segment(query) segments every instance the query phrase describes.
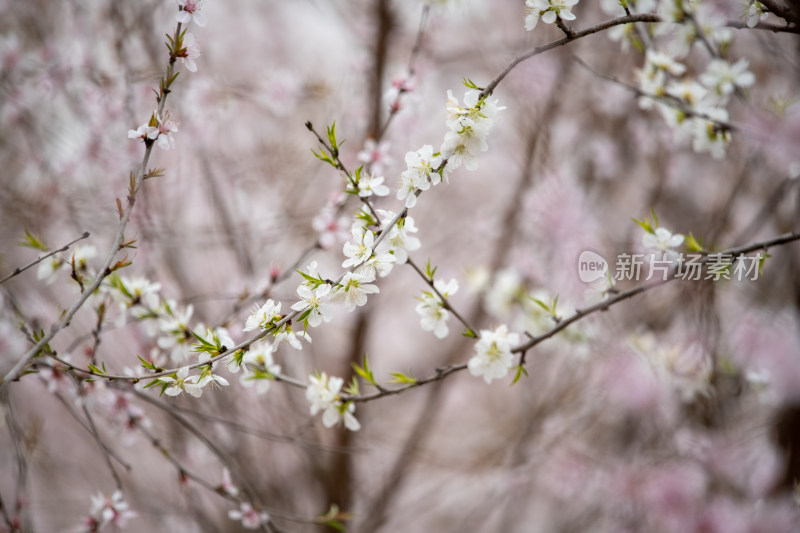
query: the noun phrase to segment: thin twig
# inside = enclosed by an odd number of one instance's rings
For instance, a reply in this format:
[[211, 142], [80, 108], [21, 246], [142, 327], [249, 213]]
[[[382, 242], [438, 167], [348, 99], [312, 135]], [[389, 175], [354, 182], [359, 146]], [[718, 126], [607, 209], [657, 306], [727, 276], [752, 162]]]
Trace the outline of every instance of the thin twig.
[[68, 250], [71, 246], [80, 241], [89, 237], [90, 233], [87, 231], [77, 238], [60, 248], [38, 258], [32, 262], [22, 267], [16, 268], [13, 272], [9, 274], [0, 281], [1, 284], [29, 269], [46, 259], [54, 255]]
[[128, 471], [132, 469], [131, 465], [119, 456], [114, 449], [105, 442], [96, 431], [95, 426], [84, 421], [70, 403], [59, 393], [55, 391], [54, 395], [75, 420], [90, 434], [106, 456], [108, 465], [115, 480], [119, 488], [120, 484], [119, 479], [109, 459], [109, 457], [115, 460]]
[[597, 33], [615, 26], [632, 23], [641, 22], [659, 22], [661, 19], [657, 15], [646, 13], [616, 18], [586, 29], [574, 33], [570, 36], [561, 39], [535, 48], [517, 56], [503, 68], [497, 76], [484, 88], [480, 94], [480, 98], [484, 98], [492, 93], [500, 82], [519, 64], [526, 60], [550, 50], [587, 36]]
[[[409, 79], [414, 76], [416, 62], [422, 47], [422, 42], [427, 21], [430, 10], [430, 4], [426, 3], [423, 7], [414, 46], [412, 50], [407, 69]], [[377, 143], [384, 137], [390, 125], [400, 109], [400, 99], [408, 90], [402, 87], [398, 91], [398, 93], [390, 107], [390, 112], [384, 124], [373, 141]]]

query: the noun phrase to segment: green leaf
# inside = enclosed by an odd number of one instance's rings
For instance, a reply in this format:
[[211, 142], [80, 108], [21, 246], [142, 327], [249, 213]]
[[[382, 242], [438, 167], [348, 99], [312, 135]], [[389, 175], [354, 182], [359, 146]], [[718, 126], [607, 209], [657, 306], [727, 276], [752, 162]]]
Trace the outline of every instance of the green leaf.
[[[143, 387], [145, 389], [155, 386], [159, 385], [159, 384], [167, 386], [169, 383], [162, 382], [162, 381], [158, 379], [154, 379]], [[172, 375], [175, 376], [175, 374]], [[163, 389], [162, 392], [163, 394]]]
[[654, 229], [649, 220], [646, 216], [643, 220], [639, 220], [634, 218], [631, 219], [637, 224], [645, 231], [650, 234], [654, 234]]
[[702, 244], [693, 236], [691, 232], [685, 239], [685, 244], [688, 250], [694, 252], [702, 252], [703, 248]]
[[377, 386], [373, 373], [369, 367], [367, 355], [365, 353], [363, 361], [363, 366], [359, 366], [356, 362], [352, 363], [352, 366], [357, 375], [372, 385]]
[[654, 208], [651, 208], [651, 213], [653, 220], [653, 224], [655, 228], [659, 227], [659, 223], [658, 219], [654, 210]]
[[254, 380], [255, 379], [265, 379], [273, 381], [276, 379], [274, 374], [265, 369], [261, 368], [254, 368], [251, 376], [244, 378], [248, 380], [250, 379]]
[[311, 149], [312, 153], [320, 160], [327, 163], [336, 168], [337, 166], [334, 160], [326, 154], [321, 147], [318, 154], [314, 149]]
[[312, 310], [311, 308], [307, 308], [296, 320], [298, 322], [305, 322], [309, 315], [311, 314]]
[[346, 520], [352, 517], [349, 513], [341, 512], [337, 504], [331, 504], [329, 511], [323, 515], [318, 516], [316, 519], [317, 523], [326, 525], [341, 532], [346, 533], [346, 529], [340, 520]]
[[765, 254], [759, 256], [759, 264], [758, 269], [759, 275], [763, 275], [763, 269], [766, 259], [772, 257], [772, 255], [767, 253], [763, 253]]
[[473, 331], [472, 330], [468, 330], [462, 333], [463, 338], [464, 337], [469, 338], [477, 338], [477, 334]]
[[332, 520], [324, 522], [324, 524], [343, 533], [346, 533], [346, 529], [344, 525], [340, 522], [336, 520]]
[[351, 395], [355, 396], [359, 395], [359, 386], [357, 378], [353, 375], [351, 383], [348, 386], [344, 388], [344, 392]]
[[32, 235], [26, 228], [25, 233], [25, 238], [19, 242], [19, 245], [26, 247], [37, 249], [41, 251], [48, 251], [48, 247], [44, 242]]
[[524, 365], [521, 364], [517, 366], [517, 370], [514, 378], [511, 384], [512, 385], [516, 384], [518, 382], [522, 375], [528, 376], [527, 370], [525, 369]]
[[151, 370], [154, 372], [158, 372], [156, 365], [145, 359], [143, 359], [141, 355], [137, 355], [137, 356], [142, 363], [142, 366], [146, 368], [147, 370]]
[[428, 259], [426, 265], [426, 274], [429, 280], [433, 280], [438, 267], [435, 267], [431, 268], [431, 264], [430, 259]]
[[335, 120], [331, 126], [327, 128], [327, 136], [332, 150], [334, 153], [337, 149], [337, 144], [335, 128]]
[[393, 379], [389, 382], [392, 384], [397, 384], [401, 383], [412, 384], [417, 383], [417, 379], [413, 377], [413, 375], [410, 370], [408, 376], [400, 372], [393, 372], [389, 374]]
[[478, 90], [482, 89], [476, 85], [472, 80], [468, 78], [464, 78], [462, 82], [467, 88]]
[[234, 359], [236, 363], [237, 367], [241, 367], [244, 355], [245, 355], [245, 350], [241, 349], [237, 350], [234, 354]]
[[296, 270], [297, 273], [301, 275], [304, 279], [315, 287], [315, 288], [321, 285], [327, 283], [320, 278], [316, 278], [310, 275], [299, 270]]
[[89, 362], [88, 367], [88, 368], [92, 373], [101, 375], [105, 374], [104, 370], [102, 370], [95, 365]]

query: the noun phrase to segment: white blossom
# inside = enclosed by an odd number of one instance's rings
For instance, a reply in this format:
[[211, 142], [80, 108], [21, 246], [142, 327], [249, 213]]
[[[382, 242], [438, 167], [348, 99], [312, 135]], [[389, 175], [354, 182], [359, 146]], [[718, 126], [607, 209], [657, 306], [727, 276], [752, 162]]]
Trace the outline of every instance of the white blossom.
[[366, 277], [362, 272], [347, 272], [332, 293], [331, 298], [332, 302], [342, 304], [348, 312], [352, 312], [356, 308], [366, 304], [368, 294], [380, 293], [379, 287], [368, 282], [374, 281], [374, 277]]
[[297, 293], [302, 300], [292, 305], [291, 309], [302, 313], [308, 311], [308, 315], [306, 319], [311, 327], [317, 327], [323, 322], [329, 322], [333, 317], [333, 306], [328, 301], [328, 296], [332, 290], [330, 284], [322, 284], [314, 288], [304, 283], [298, 286]]
[[54, 256], [51, 256], [41, 262], [37, 270], [37, 279], [46, 281], [47, 284], [51, 284], [56, 279], [55, 274], [61, 267], [65, 263], [60, 259]]
[[177, 309], [174, 301], [164, 302], [163, 313], [159, 313], [159, 318], [157, 324], [161, 335], [157, 340], [158, 347], [169, 352], [170, 359], [176, 363], [180, 363], [188, 357], [193, 338], [189, 324], [193, 311], [193, 306], [189, 305], [183, 310]]
[[498, 379], [506, 376], [509, 370], [513, 365], [513, 356], [511, 352], [512, 347], [520, 341], [517, 333], [509, 333], [506, 325], [502, 325], [493, 330], [481, 330], [479, 339], [475, 346], [476, 354], [468, 362], [468, 370], [474, 376], [483, 378], [488, 385], [494, 379]]
[[[435, 293], [426, 291], [422, 295], [416, 309], [421, 318], [421, 326], [424, 331], [432, 331], [437, 338], [445, 338], [449, 332], [447, 322], [450, 316], [450, 312], [444, 308], [444, 304]], [[452, 279], [446, 283], [440, 279], [434, 281], [434, 286], [439, 293], [446, 299], [456, 293], [458, 289], [458, 284], [456, 280]]]
[[256, 511], [248, 502], [240, 502], [240, 510], [230, 510], [228, 514], [230, 519], [242, 522], [242, 528], [254, 530], [260, 528], [265, 523], [269, 522], [270, 519], [268, 513]]
[[709, 120], [698, 117], [693, 120], [694, 127], [693, 146], [694, 151], [698, 153], [710, 152], [715, 159], [722, 159], [725, 155], [727, 145], [731, 139], [731, 134], [728, 128], [720, 124], [728, 121], [729, 115], [726, 109], [714, 107], [700, 107], [697, 112], [712, 120]]
[[[411, 234], [419, 232], [412, 217], [406, 216], [398, 221], [389, 231], [389, 233], [381, 244], [388, 243], [388, 252], [395, 256], [395, 263], [400, 264], [406, 263], [408, 258], [408, 251], [413, 251], [421, 248], [421, 243], [419, 239]], [[382, 216], [384, 220], [390, 220], [394, 218], [394, 213], [389, 212], [385, 212]]]
[[329, 377], [324, 372], [317, 376], [309, 376], [309, 384], [306, 390], [306, 397], [310, 404], [310, 413], [312, 417], [322, 410], [323, 414], [322, 420], [325, 427], [333, 427], [343, 419], [346, 427], [352, 431], [360, 430], [360, 424], [354, 415], [355, 406], [351, 401], [343, 405], [339, 394], [344, 383], [342, 377]]
[[72, 255], [69, 267], [71, 267], [73, 262], [77, 271], [88, 271], [88, 260], [93, 258], [97, 255], [97, 251], [95, 247], [91, 245], [81, 245], [76, 247]]
[[243, 374], [240, 379], [240, 383], [246, 387], [256, 386], [256, 393], [259, 395], [266, 393], [270, 387], [272, 381], [268, 375], [278, 375], [281, 371], [281, 366], [275, 363], [273, 357], [273, 350], [264, 343], [259, 343], [248, 350], [244, 355], [242, 359]]
[[655, 228], [654, 233], [645, 232], [642, 237], [642, 243], [646, 248], [660, 251], [667, 252], [682, 244], [684, 240], [684, 236], [680, 234], [674, 234], [669, 230], [663, 227]]
[[169, 376], [158, 378], [163, 382], [170, 385], [163, 391], [170, 396], [176, 396], [184, 391], [197, 398], [202, 395], [202, 386], [198, 382], [201, 376], [197, 375], [189, 376], [189, 367], [181, 367], [176, 373], [175, 377]]
[[91, 502], [90, 513], [85, 522], [89, 531], [97, 531], [109, 524], [120, 529], [125, 527], [129, 519], [135, 517], [136, 513], [130, 510], [128, 505], [123, 498], [121, 491], [117, 490], [110, 497], [101, 493], [91, 496]]
[[742, 59], [732, 65], [722, 59], [714, 59], [709, 64], [706, 70], [699, 78], [700, 82], [712, 91], [720, 103], [726, 103], [729, 97], [736, 88], [746, 88], [752, 86], [755, 82], [755, 77], [752, 73], [748, 71], [748, 63], [746, 59]]
[[382, 176], [377, 176], [367, 173], [363, 173], [358, 182], [358, 197], [368, 197], [373, 195], [378, 196], [387, 196], [391, 190], [387, 186], [383, 184], [385, 178]]
[[769, 12], [761, 2], [757, 1], [750, 2], [750, 4], [745, 13], [746, 25], [751, 28], [755, 27], [758, 23], [767, 19], [769, 15]]
[[[197, 383], [202, 389], [208, 385], [221, 387], [225, 386], [229, 386], [229, 382], [223, 377], [217, 374], [214, 374], [213, 371], [217, 364], [216, 361], [206, 366], [202, 367], [201, 375]], [[212, 357], [212, 355], [206, 352], [199, 353], [198, 362], [208, 362]]]
[[182, 44], [183, 44], [183, 48], [177, 56], [190, 72], [196, 72], [197, 70], [196, 60], [201, 54], [199, 46], [195, 37], [191, 32], [187, 32], [184, 36]]
[[342, 267], [346, 268], [359, 265], [368, 260], [372, 254], [372, 250], [375, 238], [371, 231], [361, 231], [355, 230], [352, 235], [352, 240], [344, 244], [343, 248], [343, 252], [347, 259], [342, 263]]
[[520, 276], [514, 268], [507, 268], [497, 273], [494, 282], [486, 294], [485, 299], [485, 303], [488, 310], [491, 314], [497, 317], [505, 318], [511, 313], [514, 303], [518, 301], [521, 293], [524, 289]]
[[216, 351], [220, 354], [234, 347], [235, 343], [231, 337], [227, 329], [223, 327], [212, 328], [200, 323], [198, 323], [193, 331], [194, 335], [212, 346], [216, 347]]
[[416, 197], [415, 193], [416, 189], [423, 190], [427, 190], [430, 186], [433, 180], [437, 180], [441, 177], [433, 171], [441, 164], [442, 160], [441, 154], [434, 156], [432, 145], [426, 145], [414, 152], [408, 152], [405, 157], [405, 162], [408, 168], [401, 173], [401, 180], [397, 195], [397, 200], [405, 200], [405, 207], [412, 208], [416, 203]]
[[137, 139], [141, 141], [150, 140], [152, 141], [158, 137], [158, 128], [155, 126], [150, 126], [149, 122], [141, 125], [135, 130], [128, 130], [128, 138], [133, 139]]
[[177, 122], [171, 119], [167, 113], [163, 118], [157, 115], [156, 116], [158, 123], [157, 131], [158, 129], [157, 145], [164, 150], [168, 150], [175, 147], [175, 139], [173, 134], [179, 131]]
[[204, 0], [178, 0], [178, 2], [180, 9], [176, 17], [177, 22], [184, 24], [188, 24], [191, 20], [200, 27], [206, 27], [206, 21], [205, 17], [201, 12], [204, 4]]
[[575, 20], [575, 16], [571, 10], [580, 0], [526, 0], [526, 10], [528, 14], [525, 19], [525, 29], [529, 31], [535, 28], [540, 18], [544, 22], [550, 24], [554, 23], [558, 18], [564, 21], [568, 21]]
[[224, 467], [222, 471], [222, 481], [220, 485], [220, 488], [224, 493], [236, 497], [240, 492], [239, 488], [233, 483], [232, 477], [230, 471], [227, 467]]
[[280, 310], [281, 306], [280, 302], [276, 303], [269, 299], [261, 306], [256, 306], [252, 314], [247, 318], [244, 331], [251, 331], [259, 328], [267, 330], [273, 327], [273, 323], [281, 319]]
[[302, 345], [299, 339], [303, 339], [310, 343], [312, 342], [310, 335], [304, 331], [295, 331], [289, 322], [282, 327], [280, 332], [276, 334], [272, 347], [273, 352], [277, 351], [280, 344], [285, 342], [292, 346], [295, 350], [302, 350]]
[[477, 169], [479, 152], [488, 150], [486, 139], [493, 126], [494, 118], [499, 110], [504, 109], [498, 106], [498, 99], [480, 99], [480, 93], [475, 90], [465, 92], [463, 108], [449, 90], [447, 94], [447, 125], [449, 129], [445, 136], [441, 149], [442, 156], [448, 160], [447, 170], [452, 170], [462, 165], [471, 170]]

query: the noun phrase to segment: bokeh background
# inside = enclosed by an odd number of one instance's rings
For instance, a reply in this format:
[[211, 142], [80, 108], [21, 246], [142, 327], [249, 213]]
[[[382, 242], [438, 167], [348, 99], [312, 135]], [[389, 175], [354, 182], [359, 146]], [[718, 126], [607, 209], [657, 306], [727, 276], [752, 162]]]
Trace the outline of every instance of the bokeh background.
[[[348, 531], [764, 531], [796, 531], [800, 440], [800, 247], [773, 248], [758, 281], [674, 282], [581, 321], [527, 354], [527, 376], [511, 387], [511, 376], [488, 385], [465, 372], [409, 392], [357, 406], [360, 432], [323, 428], [301, 391], [276, 382], [264, 396], [228, 375], [231, 386], [194, 397], [160, 398], [154, 388], [127, 399], [149, 419], [149, 432], [181, 463], [217, 487], [226, 467], [284, 531], [333, 531], [313, 521], [337, 505]], [[442, 143], [447, 89], [462, 97], [464, 77], [483, 87], [516, 54], [564, 36], [545, 23], [526, 33], [522, 1], [280, 1], [210, 0], [203, 5], [208, 25], [191, 28], [202, 50], [196, 74], [182, 69], [166, 107], [179, 125], [175, 150], [155, 150], [150, 164], [165, 169], [164, 176], [145, 182], [126, 236], [137, 240], [123, 274], [158, 281], [163, 296], [194, 307], [192, 321], [226, 327], [238, 343], [252, 303], [270, 297], [290, 306], [301, 278], [290, 271], [315, 259], [326, 276], [339, 276], [342, 240], [323, 250], [314, 222], [345, 187], [342, 176], [310, 154], [317, 142], [304, 125], [309, 120], [320, 131], [335, 120], [345, 163], [354, 168], [365, 141], [383, 130], [399, 79], [411, 83], [382, 138], [388, 145], [382, 173], [394, 191], [407, 151]], [[635, 95], [580, 66], [633, 85], [644, 54], [599, 33], [519, 64], [494, 92], [503, 106], [476, 171], [453, 171], [449, 183], [425, 192], [412, 212], [423, 248], [411, 253], [416, 263], [438, 265], [437, 277], [458, 279], [460, 289], [451, 302], [479, 329], [506, 323], [516, 332], [542, 333], [554, 325], [527, 297], [558, 298], [562, 317], [603, 297], [577, 277], [579, 252], [591, 249], [613, 262], [618, 253], [642, 251], [642, 230], [630, 220], [657, 212], [661, 226], [700, 238], [709, 250], [745, 244], [799, 229], [800, 40], [796, 34], [735, 28], [730, 58], [746, 58], [757, 83], [728, 107], [737, 132], [721, 161], [677, 141], [657, 112], [639, 109]], [[154, 91], [167, 59], [163, 36], [175, 27], [176, 2], [1, 0], [0, 13], [0, 275], [35, 259], [38, 252], [18, 245], [27, 229], [54, 249], [89, 230], [99, 267], [117, 227], [116, 199], [126, 196], [129, 174], [141, 161], [143, 145], [125, 137], [155, 110]], [[242, 525], [227, 518], [234, 504], [179, 473], [147, 437], [113, 413], [120, 391], [53, 378], [42, 361], [39, 372], [5, 388], [0, 399], [0, 494], [10, 515], [19, 514], [23, 531], [55, 532], [79, 530], [96, 492], [111, 493], [116, 486], [97, 441], [85, 427], [88, 410], [102, 440], [132, 467], [129, 472], [117, 465], [126, 501], [135, 512], [127, 531], [235, 531]], [[411, 268], [398, 265], [366, 306], [311, 331], [314, 342], [299, 352], [283, 347], [274, 355], [286, 374], [301, 380], [316, 370], [348, 378], [365, 353], [382, 383], [395, 371], [430, 376], [442, 365], [467, 362], [474, 349], [453, 318], [445, 341], [420, 328], [415, 299], [427, 286]], [[47, 283], [33, 269], [3, 284], [0, 291], [0, 370], [7, 371], [28, 346], [20, 327], [46, 329], [80, 293], [65, 269]], [[109, 309], [96, 358], [118, 374], [138, 366], [137, 356], [158, 357], [156, 339], [143, 324], [118, 325], [116, 308]], [[50, 345], [79, 366], [89, 362], [97, 318], [90, 303]], [[585, 1], [574, 8], [579, 29], [609, 18], [598, 3]], [[744, 1], [708, 2], [730, 21], [742, 21]], [[703, 71], [708, 56], [697, 46], [686, 60], [688, 77]], [[401, 204], [390, 195], [376, 205], [396, 211]], [[341, 214], [347, 218], [360, 208], [351, 198]], [[410, 82], [408, 68], [416, 41], [420, 42]]]

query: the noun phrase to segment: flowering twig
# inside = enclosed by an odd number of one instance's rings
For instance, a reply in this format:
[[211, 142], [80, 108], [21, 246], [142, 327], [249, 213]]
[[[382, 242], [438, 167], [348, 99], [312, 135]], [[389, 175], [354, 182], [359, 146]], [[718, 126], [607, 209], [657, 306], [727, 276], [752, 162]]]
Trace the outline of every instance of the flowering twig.
[[[562, 46], [576, 40], [605, 30], [620, 25], [643, 22], [648, 23], [662, 22], [657, 14], [643, 13], [641, 14], [629, 15], [613, 19], [580, 31], [576, 31], [564, 38], [539, 46], [512, 59], [501, 71], [483, 90], [480, 96], [485, 97], [492, 93], [499, 83], [519, 64], [526, 60], [557, 47]], [[777, 32], [800, 33], [800, 28], [796, 27], [785, 27], [759, 23], [754, 28]], [[746, 26], [738, 21], [732, 21], [727, 25], [734, 28], [743, 28]]]
[[[341, 160], [339, 156], [339, 151], [337, 146], [329, 144], [314, 128], [311, 122], [307, 120], [306, 125], [307, 129], [315, 135], [319, 142], [328, 152], [333, 159], [336, 168], [345, 174], [348, 184], [353, 187], [356, 191], [358, 190], [356, 182], [353, 176]], [[376, 220], [381, 221], [378, 215], [367, 198], [358, 196], [359, 198], [364, 205], [369, 209], [370, 213]]]
[[[529, 340], [511, 349], [512, 353], [519, 353], [523, 363], [526, 352], [535, 346], [557, 334], [579, 320], [598, 312], [607, 310], [614, 305], [679, 278], [674, 270], [671, 276], [664, 280], [642, 285], [621, 293], [607, 300], [586, 308], [578, 310], [572, 315], [566, 318], [562, 318], [556, 325], [544, 334], [537, 336], [531, 336]], [[433, 375], [415, 380], [396, 389], [388, 389], [367, 395], [349, 396], [345, 399], [356, 403], [372, 401], [386, 396], [395, 395], [423, 385], [439, 381], [454, 373], [467, 369], [467, 364], [456, 364], [436, 369]], [[706, 253], [704, 259], [698, 264], [704, 264], [714, 257], [727, 256], [736, 256], [759, 250], [762, 250], [800, 240], [800, 233], [788, 233], [771, 239], [714, 253]]]
[[[124, 234], [136, 201], [136, 197], [148, 172], [147, 167], [154, 144], [149, 138], [145, 143], [145, 151], [139, 168], [135, 175], [131, 173], [126, 207], [120, 213], [120, 220], [115, 238], [106, 258], [96, 277], [88, 287], [41, 339], [21, 357], [11, 370], [0, 380], [0, 388], [19, 378], [30, 361], [63, 329], [69, 325], [73, 317], [82, 307], [89, 298], [100, 285], [112, 272], [111, 266], [118, 252], [123, 248]], [[165, 78], [162, 78], [157, 98], [158, 107], [155, 115], [163, 116], [167, 98], [171, 91], [169, 87], [177, 75], [174, 71], [174, 65], [179, 51], [177, 43], [178, 37], [181, 33], [181, 23], [178, 23], [176, 29]]]
[[427, 276], [423, 270], [409, 257], [407, 262], [425, 281], [442, 303], [442, 306], [453, 314], [462, 324], [466, 328], [469, 335], [472, 336], [476, 336], [477, 332], [469, 323], [448, 301], [435, 286], [433, 278]]
[[573, 56], [574, 61], [594, 75], [599, 78], [612, 83], [633, 93], [638, 97], [648, 98], [679, 110], [687, 117], [698, 118], [714, 124], [719, 128], [726, 131], [737, 131], [740, 129], [729, 122], [720, 120], [712, 117], [704, 113], [696, 111], [688, 107], [679, 99], [668, 94], [662, 95], [652, 94], [625, 83], [612, 76], [605, 75], [594, 70], [581, 59], [577, 56]]
[[22, 267], [16, 268], [13, 272], [9, 274], [0, 281], [1, 284], [29, 269], [44, 260], [58, 253], [66, 251], [73, 245], [78, 242], [89, 237], [90, 233], [85, 231], [81, 236], [77, 238], [60, 248], [37, 258], [36, 260]]
[[[85, 404], [82, 404], [81, 407], [87, 421], [86, 429], [89, 431], [99, 446], [104, 455], [105, 462], [114, 480], [117, 489], [122, 491], [122, 482], [111, 460], [112, 456], [116, 460], [129, 472], [132, 468], [130, 465], [122, 460], [118, 455], [116, 455], [112, 448], [105, 443], [100, 436], [99, 432], [93, 418]], [[66, 405], [66, 400], [59, 395], [59, 399]]]

